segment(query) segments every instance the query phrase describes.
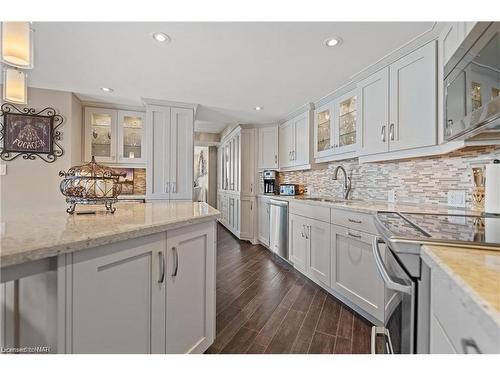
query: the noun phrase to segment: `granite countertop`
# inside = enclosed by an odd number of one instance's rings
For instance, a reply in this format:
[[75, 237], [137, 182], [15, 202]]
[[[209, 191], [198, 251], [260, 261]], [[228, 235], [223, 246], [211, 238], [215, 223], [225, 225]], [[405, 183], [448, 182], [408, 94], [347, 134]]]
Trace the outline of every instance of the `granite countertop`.
[[421, 255], [423, 260], [432, 267], [438, 267], [459, 288], [461, 293], [466, 297], [470, 299], [495, 321], [500, 326], [500, 251], [494, 251], [460, 248], [449, 246], [445, 246], [423, 245]]
[[315, 198], [331, 199], [336, 201], [335, 202], [312, 200], [307, 199], [308, 196], [286, 196], [276, 195], [260, 194], [258, 197], [281, 200], [286, 200], [290, 202], [307, 204], [367, 213], [375, 213], [378, 211], [387, 211], [413, 213], [447, 214], [481, 215], [481, 211], [476, 211], [463, 208], [455, 208], [437, 205], [429, 205], [402, 203], [390, 203], [385, 201], [367, 200], [362, 200], [354, 199], [346, 200], [336, 197], [310, 197]]
[[[114, 214], [106, 213], [102, 206], [97, 207], [97, 214], [87, 215], [69, 215], [63, 210], [56, 211], [52, 210], [32, 212], [28, 215], [2, 217], [1, 225], [2, 229], [0, 244], [0, 266], [4, 267], [55, 256], [62, 254], [164, 231], [170, 229], [217, 219], [220, 215], [219, 211], [205, 203], [191, 202], [156, 202], [154, 203], [119, 203]], [[86, 206], [83, 210], [90, 210], [93, 206]]]

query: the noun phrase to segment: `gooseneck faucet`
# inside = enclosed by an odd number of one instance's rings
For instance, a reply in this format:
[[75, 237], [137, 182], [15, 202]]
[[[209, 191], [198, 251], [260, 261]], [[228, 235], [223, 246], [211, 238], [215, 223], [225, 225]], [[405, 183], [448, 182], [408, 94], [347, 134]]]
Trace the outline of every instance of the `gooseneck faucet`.
[[335, 168], [334, 173], [333, 180], [337, 180], [338, 171], [340, 170], [343, 172], [344, 178], [344, 185], [343, 187], [344, 199], [348, 200], [349, 198], [349, 194], [351, 190], [351, 177], [347, 176], [347, 173], [343, 166], [340, 165]]

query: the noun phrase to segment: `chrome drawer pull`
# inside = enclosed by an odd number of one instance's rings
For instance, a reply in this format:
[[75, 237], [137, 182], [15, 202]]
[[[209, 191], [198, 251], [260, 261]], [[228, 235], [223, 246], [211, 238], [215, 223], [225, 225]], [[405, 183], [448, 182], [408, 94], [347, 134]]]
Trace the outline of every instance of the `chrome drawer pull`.
[[482, 352], [479, 348], [474, 339], [461, 339], [461, 342], [464, 355], [465, 354], [474, 354], [468, 351], [470, 350], [467, 348], [471, 348], [474, 350], [475, 354], [482, 354]]
[[348, 236], [360, 239], [362, 238], [362, 236], [358, 234], [355, 234], [351, 232], [348, 229], [347, 234]]
[[348, 218], [348, 221], [352, 223], [360, 224], [363, 222], [360, 220], [356, 220]]
[[172, 274], [170, 275], [174, 277], [177, 276], [179, 262], [178, 259], [178, 254], [177, 249], [176, 247], [172, 247], [172, 250], [174, 254], [174, 270]]
[[163, 253], [164, 252], [160, 251], [158, 253], [159, 258], [160, 276], [158, 283], [160, 283], [160, 284], [164, 282], [165, 274], [165, 265]]

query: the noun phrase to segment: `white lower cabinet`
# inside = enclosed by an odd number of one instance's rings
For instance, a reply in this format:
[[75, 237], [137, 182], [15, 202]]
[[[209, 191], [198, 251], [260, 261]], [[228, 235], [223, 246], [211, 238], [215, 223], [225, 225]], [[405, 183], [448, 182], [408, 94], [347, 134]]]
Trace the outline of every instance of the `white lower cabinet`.
[[258, 220], [257, 227], [258, 225], [257, 237], [260, 242], [265, 245], [269, 247], [270, 235], [270, 205], [268, 199], [258, 198], [257, 201]]
[[64, 312], [65, 319], [60, 319], [58, 351], [68, 353], [203, 353], [215, 339], [215, 223], [209, 222], [98, 247], [94, 249], [61, 256], [59, 272], [64, 298], [60, 310]]
[[254, 217], [255, 201], [255, 197], [243, 197], [238, 200], [238, 212], [240, 212], [240, 215], [238, 215], [239, 225], [239, 235], [241, 239], [252, 239], [254, 231]]
[[307, 248], [306, 227], [308, 220], [301, 216], [293, 214], [289, 214], [289, 255], [290, 261], [295, 265], [293, 266], [305, 274], [307, 265]]
[[306, 229], [306, 236], [308, 240], [308, 255], [309, 259], [308, 266], [308, 270], [311, 277], [327, 286], [330, 285], [330, 258], [331, 254], [330, 247], [330, 224], [317, 220], [310, 219]]
[[331, 225], [331, 288], [342, 295], [361, 308], [379, 320], [383, 321], [384, 315], [384, 283], [378, 273], [372, 251], [372, 245], [373, 235], [339, 226], [335, 225]]

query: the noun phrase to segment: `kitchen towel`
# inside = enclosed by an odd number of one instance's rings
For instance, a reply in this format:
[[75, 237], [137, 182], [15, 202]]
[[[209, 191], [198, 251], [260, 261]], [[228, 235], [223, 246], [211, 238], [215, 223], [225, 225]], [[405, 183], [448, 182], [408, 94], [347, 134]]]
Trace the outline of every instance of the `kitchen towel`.
[[497, 159], [494, 163], [486, 165], [485, 192], [485, 212], [491, 214], [500, 214], [500, 163]]

